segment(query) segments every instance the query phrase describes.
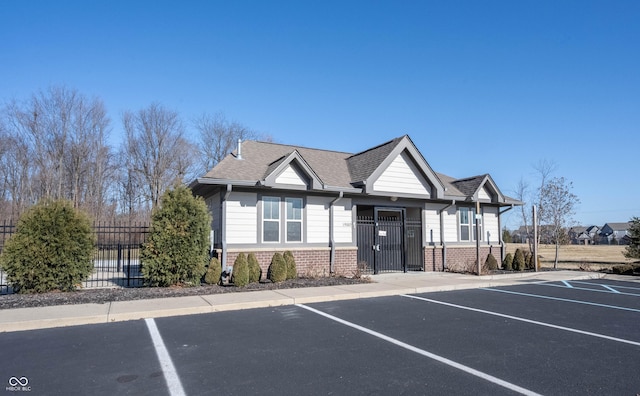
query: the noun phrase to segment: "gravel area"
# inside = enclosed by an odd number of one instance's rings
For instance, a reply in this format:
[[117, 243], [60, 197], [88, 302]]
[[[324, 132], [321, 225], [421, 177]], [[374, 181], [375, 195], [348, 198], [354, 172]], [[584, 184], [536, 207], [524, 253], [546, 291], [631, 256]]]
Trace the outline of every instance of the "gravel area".
[[204, 285], [192, 287], [170, 287], [108, 288], [85, 289], [72, 292], [54, 292], [35, 294], [12, 294], [0, 295], [0, 309], [6, 309], [94, 303], [106, 303], [114, 301], [124, 301], [183, 296], [187, 296], [267, 290], [342, 285], [365, 283], [372, 282], [369, 278], [364, 277], [358, 279], [342, 277], [325, 277], [323, 278], [299, 278], [278, 283], [264, 282], [250, 284], [244, 287], [209, 285]]

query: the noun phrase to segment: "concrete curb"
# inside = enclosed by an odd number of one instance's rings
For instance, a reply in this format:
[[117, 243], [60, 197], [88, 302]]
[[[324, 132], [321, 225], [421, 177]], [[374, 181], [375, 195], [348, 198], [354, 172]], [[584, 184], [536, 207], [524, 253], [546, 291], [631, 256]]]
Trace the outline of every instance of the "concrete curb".
[[299, 304], [411, 294], [506, 286], [526, 283], [606, 278], [617, 280], [629, 280], [598, 273], [577, 273], [573, 271], [553, 271], [533, 273], [480, 276], [424, 273], [414, 274], [385, 274], [375, 278], [373, 283], [292, 289], [270, 290], [234, 293], [113, 302], [105, 304], [85, 304], [61, 306], [10, 309], [0, 311], [0, 332], [8, 332], [91, 324], [109, 323], [122, 321], [208, 313]]

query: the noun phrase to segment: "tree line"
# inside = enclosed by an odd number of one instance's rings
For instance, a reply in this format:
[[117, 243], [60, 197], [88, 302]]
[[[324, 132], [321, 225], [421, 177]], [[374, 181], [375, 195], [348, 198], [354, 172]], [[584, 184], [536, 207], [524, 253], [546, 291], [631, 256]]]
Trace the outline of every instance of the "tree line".
[[[203, 114], [195, 120], [185, 121], [178, 112], [157, 103], [152, 103], [141, 109], [125, 111], [119, 121], [109, 119], [104, 102], [98, 97], [89, 97], [74, 89], [64, 86], [55, 86], [32, 94], [25, 100], [11, 99], [0, 107], [0, 219], [7, 220], [17, 219], [25, 210], [42, 200], [66, 199], [72, 202], [73, 207], [83, 209], [97, 221], [130, 220], [147, 220], [165, 190], [174, 185], [191, 181], [209, 170], [234, 148], [238, 139], [251, 139], [272, 140], [270, 136], [262, 135], [240, 123], [227, 120], [223, 113]], [[109, 137], [115, 122], [120, 122], [124, 132], [123, 140], [116, 148], [109, 145]]]

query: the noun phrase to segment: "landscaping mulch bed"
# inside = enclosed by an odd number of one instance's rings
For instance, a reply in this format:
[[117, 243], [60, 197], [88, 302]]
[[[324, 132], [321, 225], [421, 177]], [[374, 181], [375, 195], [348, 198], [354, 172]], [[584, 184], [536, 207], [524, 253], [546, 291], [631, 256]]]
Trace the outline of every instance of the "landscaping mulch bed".
[[357, 284], [372, 282], [367, 278], [324, 277], [322, 278], [299, 278], [277, 283], [267, 281], [248, 285], [244, 287], [209, 285], [205, 285], [189, 287], [149, 287], [127, 288], [107, 288], [85, 289], [69, 292], [52, 292], [36, 294], [12, 294], [0, 295], [0, 309], [22, 308], [95, 303], [99, 304], [117, 301], [125, 301], [184, 296], [191, 296], [241, 292], [325, 286]]

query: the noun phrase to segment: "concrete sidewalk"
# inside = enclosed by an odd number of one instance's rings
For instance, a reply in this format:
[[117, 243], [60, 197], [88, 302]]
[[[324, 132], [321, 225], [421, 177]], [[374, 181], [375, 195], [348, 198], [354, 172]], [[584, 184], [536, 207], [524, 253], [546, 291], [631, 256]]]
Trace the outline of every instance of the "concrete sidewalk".
[[372, 283], [361, 284], [231, 293], [115, 302], [100, 304], [88, 304], [0, 310], [0, 332], [18, 331], [87, 324], [107, 323], [119, 321], [205, 313], [306, 303], [387, 296], [405, 294], [514, 285], [525, 283], [602, 278], [605, 274], [570, 271], [551, 271], [547, 272], [481, 276], [447, 273], [417, 272], [380, 274], [371, 276]]

